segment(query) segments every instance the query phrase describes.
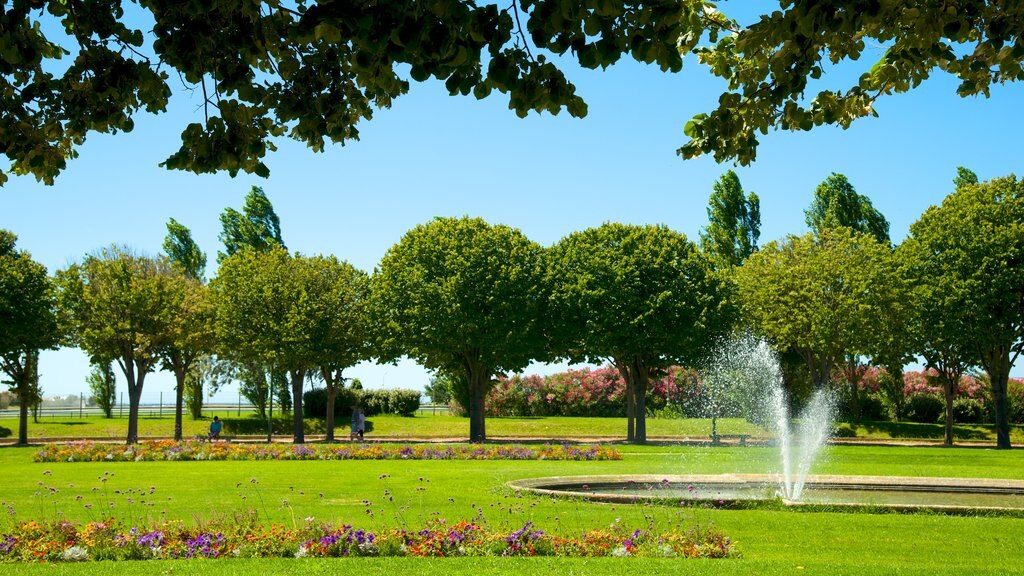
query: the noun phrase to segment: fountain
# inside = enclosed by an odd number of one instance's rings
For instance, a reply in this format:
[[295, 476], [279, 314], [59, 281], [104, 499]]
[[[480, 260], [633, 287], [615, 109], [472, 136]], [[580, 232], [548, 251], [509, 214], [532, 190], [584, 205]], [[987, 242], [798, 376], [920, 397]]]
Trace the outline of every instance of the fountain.
[[721, 407], [727, 398], [740, 404], [748, 420], [765, 424], [775, 432], [777, 445], [780, 452], [779, 493], [785, 500], [799, 500], [812, 465], [829, 436], [835, 404], [827, 390], [816, 390], [799, 418], [799, 424], [794, 434], [781, 368], [776, 354], [764, 340], [745, 335], [728, 342], [723, 346], [704, 374], [704, 382], [709, 394], [709, 410], [714, 421], [720, 413]]
[[777, 356], [763, 340], [745, 336], [725, 344], [704, 375], [704, 383], [708, 393], [707, 411], [713, 422], [712, 438], [717, 440], [716, 422], [724, 406], [739, 407], [750, 421], [760, 423], [775, 433], [774, 444], [779, 450], [778, 470], [768, 474], [658, 475], [563, 477], [518, 480], [508, 483], [513, 489], [542, 494], [622, 503], [660, 501], [675, 503], [690, 501], [704, 505], [749, 507], [778, 501], [787, 506], [842, 508], [876, 507], [908, 511], [927, 509], [940, 512], [973, 514], [979, 512], [1024, 514], [1024, 482], [1013, 480], [855, 476], [811, 476], [812, 466], [829, 437], [834, 413], [834, 401], [826, 390], [816, 390], [799, 415], [795, 429], [791, 425], [789, 405]]

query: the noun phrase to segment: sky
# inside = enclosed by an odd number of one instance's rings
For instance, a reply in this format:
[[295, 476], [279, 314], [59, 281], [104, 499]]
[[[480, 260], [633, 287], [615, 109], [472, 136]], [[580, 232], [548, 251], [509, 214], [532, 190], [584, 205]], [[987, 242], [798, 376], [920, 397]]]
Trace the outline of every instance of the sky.
[[[973, 169], [982, 180], [1021, 171], [1020, 135], [1024, 133], [1024, 85], [993, 86], [991, 97], [958, 98], [955, 79], [935, 76], [910, 94], [882, 97], [874, 107], [881, 117], [861, 119], [847, 130], [823, 126], [808, 133], [774, 132], [762, 137], [756, 162], [747, 167], [716, 163], [710, 157], [684, 161], [674, 151], [684, 143], [683, 126], [695, 113], [711, 111], [725, 85], [690, 59], [677, 75], [626, 60], [602, 72], [563, 66], [590, 108], [586, 118], [532, 114], [523, 120], [507, 109], [507, 99], [496, 93], [486, 100], [449, 96], [440, 82], [414, 83], [407, 94], [360, 126], [361, 140], [316, 154], [295, 141], [277, 140], [279, 151], [265, 158], [272, 174], [266, 179], [242, 174], [194, 175], [157, 166], [180, 146], [179, 134], [187, 123], [203, 121], [198, 99], [176, 85], [168, 113], [156, 116], [139, 113], [133, 133], [91, 136], [52, 187], [15, 175], [0, 191], [0, 227], [18, 234], [18, 245], [53, 272], [102, 247], [119, 243], [153, 255], [159, 253], [171, 216], [188, 227], [208, 257], [207, 276], [215, 275], [220, 213], [227, 207], [240, 209], [251, 186], [261, 186], [276, 208], [287, 248], [306, 254], [333, 254], [368, 272], [406, 231], [437, 216], [473, 216], [518, 228], [541, 245], [551, 245], [570, 233], [610, 221], [666, 225], [696, 240], [707, 219], [706, 208], [714, 181], [729, 168], [736, 171], [746, 191], [755, 191], [761, 199], [761, 243], [807, 230], [803, 212], [810, 204], [815, 186], [833, 172], [841, 173], [890, 220], [892, 240], [898, 243], [921, 213], [950, 194], [957, 165]], [[45, 396], [87, 393], [88, 358], [78, 350], [45, 351], [41, 358], [41, 383]], [[393, 365], [362, 364], [345, 372], [370, 388], [423, 388], [430, 374], [409, 360]], [[142, 402], [173, 401], [173, 376], [157, 372], [147, 377]], [[842, 86], [882, 54], [880, 48], [868, 50], [861, 62], [831, 71], [822, 82]], [[212, 401], [235, 402], [238, 387], [228, 386]], [[563, 367], [534, 365], [526, 372], [549, 373]]]

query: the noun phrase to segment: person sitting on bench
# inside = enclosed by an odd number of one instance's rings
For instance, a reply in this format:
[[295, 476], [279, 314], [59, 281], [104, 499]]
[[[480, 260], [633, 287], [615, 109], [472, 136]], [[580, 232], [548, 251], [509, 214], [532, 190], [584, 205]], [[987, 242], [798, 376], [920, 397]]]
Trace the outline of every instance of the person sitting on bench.
[[212, 441], [220, 438], [220, 434], [222, 430], [223, 424], [220, 420], [216, 415], [210, 425], [210, 429], [208, 437], [208, 440]]

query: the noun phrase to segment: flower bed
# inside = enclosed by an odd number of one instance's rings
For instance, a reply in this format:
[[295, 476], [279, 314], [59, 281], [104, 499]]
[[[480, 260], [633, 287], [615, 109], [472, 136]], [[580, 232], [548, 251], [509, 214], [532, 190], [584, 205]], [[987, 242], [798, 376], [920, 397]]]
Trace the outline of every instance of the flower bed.
[[402, 556], [415, 557], [476, 556], [552, 556], [575, 557], [629, 556], [704, 558], [731, 558], [739, 555], [730, 539], [716, 529], [677, 531], [655, 534], [639, 529], [631, 531], [618, 527], [606, 530], [590, 530], [576, 536], [556, 536], [537, 529], [530, 523], [512, 532], [497, 530], [466, 521], [449, 524], [443, 520], [434, 520], [419, 530], [387, 529], [374, 533], [347, 525], [331, 525], [308, 519], [303, 526], [295, 528], [234, 521], [187, 527], [178, 522], [151, 526], [125, 526], [114, 520], [79, 525], [67, 522], [42, 523], [31, 521], [22, 523], [10, 534], [0, 534], [0, 562], [42, 562], [102, 560], [185, 559], [217, 559], [228, 558]]
[[143, 442], [130, 446], [84, 442], [47, 446], [35, 454], [35, 462], [98, 462], [226, 460], [462, 460], [619, 460], [622, 456], [613, 449], [601, 446], [550, 445], [536, 446], [512, 445], [488, 445], [376, 444], [339, 445], [325, 444], [303, 445], [268, 444], [207, 443], [194, 441], [178, 442], [164, 440]]

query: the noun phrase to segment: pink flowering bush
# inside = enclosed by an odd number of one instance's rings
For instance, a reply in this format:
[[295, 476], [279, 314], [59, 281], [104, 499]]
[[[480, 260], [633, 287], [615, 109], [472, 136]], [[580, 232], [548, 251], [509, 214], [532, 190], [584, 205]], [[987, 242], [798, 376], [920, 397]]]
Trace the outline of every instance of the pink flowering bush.
[[[510, 377], [501, 377], [486, 398], [487, 414], [491, 416], [579, 416], [624, 417], [626, 412], [625, 383], [617, 369], [611, 366], [594, 369], [574, 369], [544, 377], [536, 375], [514, 375]], [[669, 408], [678, 415], [699, 416], [699, 408], [704, 405], [705, 391], [696, 370], [680, 367], [671, 367], [664, 376], [651, 378], [647, 398], [648, 409], [653, 412]]]

